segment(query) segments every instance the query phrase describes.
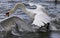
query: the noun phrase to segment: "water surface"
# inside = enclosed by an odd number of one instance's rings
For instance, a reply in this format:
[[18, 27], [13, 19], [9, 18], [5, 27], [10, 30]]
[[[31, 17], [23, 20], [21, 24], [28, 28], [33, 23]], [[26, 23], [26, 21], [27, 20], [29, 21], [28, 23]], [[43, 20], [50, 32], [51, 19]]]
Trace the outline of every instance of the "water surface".
[[27, 33], [23, 32], [25, 33], [21, 33], [20, 32], [21, 36], [17, 36], [11, 35], [11, 34], [6, 37], [7, 38], [60, 38], [60, 32], [49, 32], [41, 33], [43, 32], [37, 33]]

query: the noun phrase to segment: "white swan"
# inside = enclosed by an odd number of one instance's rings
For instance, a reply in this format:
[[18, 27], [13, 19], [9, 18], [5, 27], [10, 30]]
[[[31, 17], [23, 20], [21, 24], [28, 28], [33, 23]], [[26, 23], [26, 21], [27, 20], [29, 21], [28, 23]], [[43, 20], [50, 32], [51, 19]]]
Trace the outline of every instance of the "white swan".
[[[37, 7], [36, 9], [27, 9], [24, 4], [21, 3], [16, 4], [15, 7], [11, 10], [7, 14], [8, 17], [11, 14], [14, 13], [15, 10], [19, 7], [28, 15], [33, 19], [35, 19], [33, 21], [32, 24], [34, 24], [38, 26], [37, 28], [38, 28], [44, 25], [44, 23], [47, 23], [50, 22], [50, 17], [45, 13], [45, 9], [41, 6], [36, 4], [31, 4], [31, 3], [29, 3], [32, 6], [32, 5], [36, 5]], [[23, 28], [23, 30], [25, 30], [25, 31], [30, 31], [31, 33], [32, 31], [35, 32], [36, 30], [35, 30], [36, 28], [34, 29], [34, 28], [32, 28], [32, 26], [30, 27], [29, 24], [26, 23], [25, 21], [17, 17], [9, 17], [1, 21], [0, 24], [2, 27], [4, 27], [2, 28], [2, 31], [4, 30], [5, 31], [7, 32], [10, 31], [13, 25], [15, 25], [15, 22], [17, 22], [18, 23], [18, 28], [20, 28], [18, 30]], [[16, 35], [16, 33], [12, 33]], [[17, 33], [17, 35], [20, 35]], [[3, 28], [5, 28], [3, 29]]]
[[29, 3], [31, 7], [33, 5], [34, 5], [38, 8], [34, 9], [27, 9], [25, 5], [22, 3], [17, 3], [14, 7], [14, 8], [9, 11], [9, 16], [11, 14], [19, 7], [29, 16], [33, 19], [34, 19], [32, 23], [33, 24], [34, 24], [40, 27], [44, 25], [44, 23], [47, 23], [51, 21], [51, 18], [47, 15], [46, 11], [47, 12], [44, 7], [38, 4]]

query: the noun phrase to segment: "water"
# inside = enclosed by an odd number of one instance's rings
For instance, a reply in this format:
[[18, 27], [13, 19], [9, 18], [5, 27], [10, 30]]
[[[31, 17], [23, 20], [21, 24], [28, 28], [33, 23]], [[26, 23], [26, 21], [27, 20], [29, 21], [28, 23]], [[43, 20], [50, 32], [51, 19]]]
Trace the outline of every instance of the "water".
[[41, 32], [39, 33], [22, 33], [21, 36], [13, 36], [10, 34], [11, 35], [7, 35], [9, 36], [5, 38], [60, 38], [60, 32], [47, 32], [43, 33]]

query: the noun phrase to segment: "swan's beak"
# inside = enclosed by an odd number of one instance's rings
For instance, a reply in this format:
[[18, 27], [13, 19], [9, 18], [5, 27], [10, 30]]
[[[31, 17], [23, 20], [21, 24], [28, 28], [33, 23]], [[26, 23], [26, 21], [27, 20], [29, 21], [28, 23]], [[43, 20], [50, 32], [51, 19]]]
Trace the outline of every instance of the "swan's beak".
[[9, 12], [8, 13], [7, 11], [6, 16], [9, 17]]

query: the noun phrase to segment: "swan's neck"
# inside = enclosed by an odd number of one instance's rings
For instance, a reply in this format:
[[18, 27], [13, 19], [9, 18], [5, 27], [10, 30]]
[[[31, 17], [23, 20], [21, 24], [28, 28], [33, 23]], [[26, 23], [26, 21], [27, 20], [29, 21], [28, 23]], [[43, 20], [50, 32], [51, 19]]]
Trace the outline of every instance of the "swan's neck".
[[14, 6], [14, 8], [9, 11], [9, 15], [13, 13], [14, 13], [14, 10], [15, 12], [17, 8], [20, 7], [23, 11], [25, 13], [33, 19], [34, 18], [34, 14], [27, 11], [25, 5], [23, 4], [19, 4], [21, 3], [17, 4]]

